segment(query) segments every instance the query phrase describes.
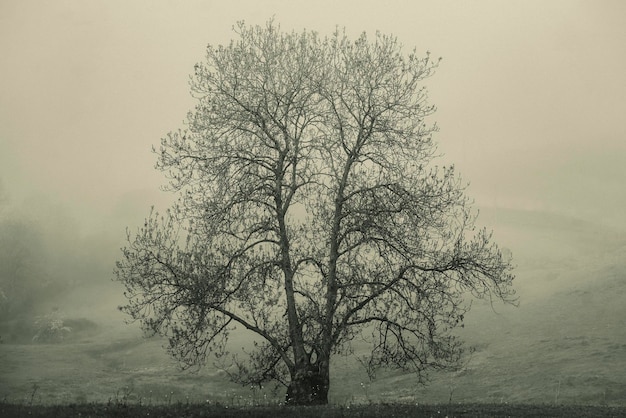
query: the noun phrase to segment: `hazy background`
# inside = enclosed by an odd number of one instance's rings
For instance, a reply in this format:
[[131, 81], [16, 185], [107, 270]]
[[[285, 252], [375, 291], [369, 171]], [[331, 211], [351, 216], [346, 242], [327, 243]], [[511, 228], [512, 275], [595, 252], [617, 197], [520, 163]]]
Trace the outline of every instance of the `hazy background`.
[[151, 150], [167, 132], [181, 127], [187, 111], [194, 105], [187, 84], [195, 63], [204, 59], [205, 45], [226, 43], [233, 37], [232, 26], [237, 20], [263, 25], [272, 16], [284, 30], [315, 30], [325, 35], [340, 26], [356, 37], [361, 31], [394, 33], [407, 49], [444, 57], [439, 70], [428, 82], [431, 101], [439, 109], [432, 118], [442, 129], [436, 136], [443, 156], [441, 163], [455, 163], [482, 213], [478, 223], [494, 230], [496, 241], [512, 251], [519, 268], [517, 286], [526, 304], [568, 283], [587, 283], [598, 277], [598, 265], [620, 265], [615, 274], [622, 277], [626, 228], [626, 81], [626, 4], [622, 1], [300, 1], [50, 1], [0, 0], [0, 273], [21, 280], [11, 285], [28, 303], [12, 309], [42, 314], [59, 305], [67, 314], [123, 320], [114, 308], [123, 300], [120, 286], [111, 282], [113, 267], [125, 238], [125, 228], [139, 226], [153, 204], [164, 210], [173, 198], [158, 189], [166, 181], [153, 167], [155, 160]]
[[462, 2], [356, 1], [53, 1], [0, 1], [0, 175], [12, 204], [35, 198], [69, 213], [84, 234], [136, 222], [136, 212], [146, 212], [149, 204], [159, 202], [157, 190], [164, 180], [153, 168], [154, 158], [149, 149], [166, 133], [179, 127], [192, 104], [187, 82], [195, 63], [203, 59], [206, 44], [227, 43], [233, 36], [232, 25], [238, 20], [260, 25], [273, 15], [285, 30], [306, 28], [329, 35], [338, 24], [354, 34], [378, 30], [395, 34], [408, 49], [444, 57], [439, 73], [429, 81], [431, 100], [439, 109], [433, 118], [442, 127], [437, 139], [448, 160], [455, 162], [464, 178], [472, 183], [469, 192], [481, 206], [543, 210], [599, 222], [614, 228], [625, 228], [626, 115], [626, 5], [620, 1], [466, 1]]

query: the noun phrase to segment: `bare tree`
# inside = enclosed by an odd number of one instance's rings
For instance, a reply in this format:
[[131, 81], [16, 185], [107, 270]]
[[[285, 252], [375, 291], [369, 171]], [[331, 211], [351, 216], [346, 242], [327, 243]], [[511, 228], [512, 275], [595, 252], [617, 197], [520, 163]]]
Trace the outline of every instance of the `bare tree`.
[[287, 401], [295, 404], [328, 403], [330, 356], [350, 350], [354, 337], [371, 335], [371, 354], [361, 360], [371, 373], [385, 365], [416, 372], [420, 376], [430, 368], [446, 368], [457, 363], [463, 347], [450, 331], [463, 322], [467, 295], [513, 301], [511, 266], [485, 231], [474, 231], [475, 217], [453, 168], [432, 166], [436, 148], [431, 135], [438, 129], [424, 120], [436, 110], [428, 102], [423, 80], [432, 75], [439, 61], [404, 53], [394, 37], [379, 34], [371, 41], [364, 34], [352, 42], [342, 30], [325, 39], [310, 31], [285, 33], [271, 20], [265, 27], [249, 27], [241, 22], [236, 28], [238, 39], [227, 46], [208, 47], [206, 62], [196, 65], [190, 86], [198, 102], [185, 129], [168, 134], [161, 142], [157, 167], [170, 178], [170, 190], [179, 194], [179, 202], [163, 216], [153, 212], [124, 249], [116, 270], [117, 279], [126, 285], [129, 304], [121, 308], [151, 331], [169, 337], [169, 351], [187, 366], [203, 365], [209, 353], [224, 355], [227, 337], [236, 324], [257, 334], [255, 349], [242, 358], [235, 356], [233, 378], [249, 384], [275, 380], [287, 385]]

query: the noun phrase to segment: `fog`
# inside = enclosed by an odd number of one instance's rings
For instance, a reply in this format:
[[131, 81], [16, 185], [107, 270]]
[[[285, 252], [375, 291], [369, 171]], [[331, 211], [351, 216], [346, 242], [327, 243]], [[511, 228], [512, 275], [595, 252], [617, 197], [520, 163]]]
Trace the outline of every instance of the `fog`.
[[620, 82], [626, 66], [623, 26], [625, 6], [616, 1], [588, 2], [565, 1], [539, 2], [425, 2], [421, 4], [362, 2], [246, 2], [233, 5], [192, 2], [174, 6], [167, 2], [94, 2], [62, 1], [44, 4], [32, 1], [4, 1], [0, 7], [0, 62], [2, 67], [0, 121], [0, 175], [13, 202], [40, 195], [67, 209], [85, 228], [108, 228], [110, 221], [122, 212], [159, 202], [158, 189], [165, 179], [152, 168], [155, 160], [149, 150], [168, 132], [181, 126], [187, 111], [194, 105], [186, 83], [195, 63], [203, 59], [206, 44], [226, 43], [234, 36], [231, 27], [238, 20], [261, 24], [273, 15], [285, 30], [306, 28], [328, 34], [339, 24], [352, 33], [381, 31], [395, 34], [407, 48], [444, 57], [438, 73], [428, 81], [431, 101], [439, 107], [432, 119], [442, 127], [437, 139], [447, 162], [454, 162], [465, 179], [472, 183], [469, 192], [481, 206], [545, 210], [626, 228], [622, 208], [626, 203], [622, 182], [626, 175], [623, 114], [626, 86]]
[[[442, 155], [440, 164], [454, 163], [469, 186], [467, 192], [481, 211], [477, 224], [494, 230], [494, 239], [511, 251], [519, 270], [517, 285], [524, 304], [574, 282], [547, 280], [537, 271], [555, 269], [586, 270], [612, 263], [620, 266], [626, 234], [626, 124], [622, 121], [626, 112], [626, 31], [626, 3], [619, 1], [418, 1], [244, 1], [240, 2], [98, 1], [61, 0], [52, 2], [5, 0], [0, 3], [0, 264], [2, 274], [20, 279], [14, 283], [20, 302], [11, 312], [31, 318], [59, 309], [66, 316], [120, 326], [125, 318], [115, 309], [123, 300], [123, 288], [111, 278], [128, 227], [132, 231], [143, 222], [153, 204], [163, 211], [175, 198], [160, 189], [167, 181], [154, 167], [155, 157], [150, 150], [166, 133], [182, 126], [187, 111], [194, 105], [187, 83], [195, 63], [203, 59], [206, 45], [227, 43], [234, 35], [231, 26], [239, 20], [260, 25], [273, 16], [284, 30], [315, 30], [325, 35], [344, 25], [350, 34], [382, 32], [395, 34], [407, 49], [443, 57], [439, 70], [428, 82], [430, 100], [438, 109], [432, 118], [441, 128], [435, 137]], [[4, 329], [3, 339], [30, 340], [35, 328], [15, 335], [16, 324]], [[577, 286], [596, 277], [578, 274]]]

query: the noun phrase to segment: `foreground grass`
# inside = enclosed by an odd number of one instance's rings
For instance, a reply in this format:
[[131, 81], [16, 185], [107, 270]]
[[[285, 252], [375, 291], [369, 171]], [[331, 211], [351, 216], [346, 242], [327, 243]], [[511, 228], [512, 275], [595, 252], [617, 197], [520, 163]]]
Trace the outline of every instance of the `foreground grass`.
[[111, 403], [107, 404], [92, 403], [88, 404], [53, 405], [53, 406], [0, 403], [0, 416], [8, 418], [13, 417], [169, 417], [183, 418], [202, 417], [270, 417], [275, 418], [290, 417], [307, 418], [328, 417], [486, 417], [626, 417], [626, 407], [553, 405], [465, 404], [432, 405], [382, 404], [339, 406], [287, 407], [281, 406], [231, 407], [220, 405], [184, 404], [164, 405], [144, 405]]

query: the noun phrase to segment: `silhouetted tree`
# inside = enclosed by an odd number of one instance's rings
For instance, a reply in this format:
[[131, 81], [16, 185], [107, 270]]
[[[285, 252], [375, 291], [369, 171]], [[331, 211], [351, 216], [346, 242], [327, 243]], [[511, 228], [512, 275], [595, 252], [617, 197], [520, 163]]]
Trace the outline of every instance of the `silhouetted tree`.
[[235, 324], [258, 334], [259, 341], [245, 359], [234, 357], [233, 379], [250, 384], [273, 380], [286, 384], [288, 402], [296, 404], [327, 403], [331, 355], [349, 351], [354, 337], [371, 335], [371, 354], [361, 360], [371, 372], [385, 365], [421, 373], [430, 368], [444, 368], [457, 364], [462, 346], [450, 331], [461, 324], [467, 309], [466, 295], [513, 300], [511, 266], [484, 230], [474, 232], [475, 217], [453, 168], [430, 166], [436, 151], [431, 135], [438, 129], [424, 120], [434, 112], [422, 83], [439, 64], [428, 55], [404, 54], [395, 37], [379, 34], [371, 41], [364, 34], [353, 42], [341, 30], [324, 39], [312, 32], [285, 33], [271, 21], [264, 27], [236, 26], [237, 39], [227, 46], [207, 47], [206, 63], [196, 65], [190, 86], [199, 103], [189, 115], [186, 129], [168, 134], [161, 142], [157, 167], [170, 178], [170, 190], [179, 194], [179, 202], [162, 217], [154, 211], [128, 243], [116, 268], [117, 279], [126, 285], [129, 304], [121, 308], [150, 331], [169, 336], [169, 351], [187, 366], [203, 365], [210, 351], [223, 356], [227, 337]]

